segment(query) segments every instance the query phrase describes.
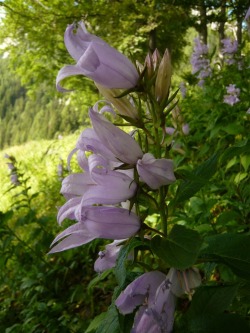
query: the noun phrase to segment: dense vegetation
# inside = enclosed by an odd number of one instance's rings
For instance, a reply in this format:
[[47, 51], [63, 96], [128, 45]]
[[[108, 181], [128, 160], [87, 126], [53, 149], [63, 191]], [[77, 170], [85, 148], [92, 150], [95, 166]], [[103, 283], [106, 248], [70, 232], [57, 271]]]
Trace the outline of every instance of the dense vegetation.
[[[1, 191], [0, 214], [0, 331], [6, 333], [35, 332], [110, 333], [119, 332], [118, 315], [110, 305], [114, 289], [119, 283], [115, 277], [122, 276], [129, 283], [138, 271], [130, 272], [128, 267], [123, 266], [97, 275], [93, 270], [94, 263], [105, 240], [96, 240], [87, 245], [57, 254], [47, 255], [52, 240], [61, 229], [56, 223], [57, 208], [65, 202], [60, 194], [61, 180], [69, 174], [67, 166], [67, 155], [74, 148], [78, 136], [83, 128], [89, 126], [87, 111], [99, 97], [97, 90], [91, 82], [84, 78], [72, 78], [65, 81], [65, 86], [74, 88], [74, 92], [63, 94], [55, 92], [55, 79], [57, 72], [64, 64], [72, 62], [63, 44], [63, 35], [66, 25], [83, 18], [91, 30], [119, 49], [142, 62], [150, 48], [158, 47], [162, 53], [167, 45], [171, 49], [174, 68], [172, 94], [180, 85], [177, 119], [174, 112], [168, 119], [169, 135], [166, 142], [170, 150], [170, 157], [174, 160], [177, 182], [170, 189], [170, 225], [186, 226], [199, 234], [202, 239], [207, 239], [214, 261], [205, 262], [203, 248], [199, 257], [202, 263], [198, 264], [205, 285], [197, 290], [199, 298], [194, 296], [192, 305], [187, 297], [180, 300], [174, 332], [207, 333], [248, 333], [250, 323], [250, 290], [249, 286], [250, 266], [249, 227], [250, 219], [249, 180], [250, 158], [249, 134], [250, 108], [249, 98], [250, 84], [250, 52], [248, 28], [249, 22], [244, 20], [248, 7], [247, 1], [200, 1], [198, 7], [195, 1], [148, 1], [146, 6], [144, 1], [41, 1], [5, 0], [2, 4], [6, 15], [1, 23], [0, 42], [8, 42], [0, 62], [0, 146], [3, 150], [0, 162], [0, 187]], [[199, 34], [202, 41], [209, 44], [209, 48], [202, 56], [206, 61], [208, 73], [201, 79], [201, 69], [195, 73], [190, 63], [194, 46], [192, 38]], [[222, 40], [227, 37], [238, 41], [238, 49], [231, 54], [223, 53]], [[132, 322], [129, 314], [125, 320], [119, 315], [120, 327], [127, 333]], [[73, 158], [71, 165], [73, 171], [78, 171], [77, 161]], [[152, 259], [149, 264], [154, 266], [156, 260]], [[89, 326], [92, 319], [97, 316], [96, 320]], [[197, 16], [192, 9], [199, 10]], [[218, 24], [211, 28], [211, 22]], [[22, 146], [13, 146], [25, 142]]]

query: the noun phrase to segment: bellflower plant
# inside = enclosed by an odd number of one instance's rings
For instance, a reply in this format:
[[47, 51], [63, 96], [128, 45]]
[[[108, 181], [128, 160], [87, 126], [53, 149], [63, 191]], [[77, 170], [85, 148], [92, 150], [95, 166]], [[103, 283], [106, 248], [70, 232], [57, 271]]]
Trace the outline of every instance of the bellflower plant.
[[[210, 306], [210, 299], [218, 299], [224, 312], [229, 306], [221, 290], [216, 297], [217, 287], [203, 286], [205, 277], [204, 270], [208, 262], [219, 261], [222, 242], [209, 238], [203, 239], [199, 230], [200, 224], [193, 228], [188, 228], [187, 216], [175, 217], [174, 212], [186, 199], [195, 198], [188, 206], [190, 210], [201, 203], [193, 196], [212, 178], [216, 156], [194, 170], [182, 170], [181, 162], [186, 160], [185, 149], [180, 148], [183, 156], [174, 158], [176, 153], [173, 142], [181, 135], [184, 140], [189, 138], [189, 124], [185, 122], [177, 103], [178, 90], [174, 91], [171, 86], [172, 69], [170, 53], [167, 49], [162, 56], [158, 50], [146, 55], [144, 63], [135, 67], [131, 61], [98, 37], [87, 32], [84, 23], [69, 25], [65, 33], [65, 46], [77, 64], [64, 67], [59, 72], [57, 78], [57, 90], [66, 91], [59, 85], [63, 79], [73, 75], [84, 75], [93, 81], [103, 98], [94, 105], [89, 106], [89, 115], [91, 126], [82, 131], [68, 159], [69, 166], [74, 155], [78, 164], [78, 172], [73, 171], [62, 181], [61, 193], [65, 199], [64, 204], [59, 208], [57, 218], [61, 227], [67, 219], [68, 226], [57, 235], [52, 243], [51, 254], [88, 244], [97, 239], [103, 239], [102, 245], [96, 241], [95, 245], [97, 259], [94, 264], [94, 270], [99, 274], [94, 281], [102, 280], [113, 273], [118, 285], [114, 290], [111, 305], [105, 313], [95, 318], [88, 331], [104, 332], [161, 333], [181, 332], [184, 326], [184, 330], [192, 332], [203, 323], [205, 316], [202, 308], [213, 309], [208, 313], [209, 323], [213, 319], [220, 320], [219, 316], [214, 317], [214, 306]], [[193, 72], [199, 80], [200, 85], [212, 73], [208, 53], [208, 47], [196, 39], [192, 60]], [[239, 101], [240, 90], [234, 85], [229, 85], [223, 102], [232, 105]], [[213, 270], [214, 277], [211, 283], [216, 283], [216, 264], [207, 270]], [[222, 264], [227, 265], [227, 255], [222, 248]], [[237, 271], [244, 272], [246, 261]], [[217, 243], [217, 247], [215, 253], [211, 244]], [[235, 260], [231, 270], [239, 263]]]
[[201, 42], [199, 38], [195, 38], [194, 41], [195, 42], [194, 49], [191, 60], [192, 68], [192, 73], [196, 75], [199, 80], [198, 85], [202, 87], [204, 83], [204, 79], [210, 76], [211, 76], [211, 71], [210, 62], [208, 56], [208, 46]]

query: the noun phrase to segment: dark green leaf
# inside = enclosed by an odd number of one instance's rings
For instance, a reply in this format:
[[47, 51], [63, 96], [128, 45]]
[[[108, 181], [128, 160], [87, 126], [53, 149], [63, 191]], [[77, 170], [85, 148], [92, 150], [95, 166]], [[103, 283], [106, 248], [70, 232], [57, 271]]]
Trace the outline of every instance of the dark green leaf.
[[190, 333], [233, 333], [237, 332], [242, 333], [249, 333], [249, 326], [246, 320], [235, 314], [223, 313], [219, 315], [205, 315], [193, 318], [189, 323], [187, 332]]
[[91, 333], [96, 332], [96, 331], [101, 324], [102, 322], [105, 318], [107, 314], [108, 313], [104, 312], [95, 317], [88, 327], [86, 331], [84, 332], [87, 333]]
[[109, 308], [106, 314], [105, 319], [104, 317], [96, 332], [97, 333], [120, 333], [119, 322], [118, 312], [115, 306], [115, 305], [112, 304]]
[[157, 235], [152, 240], [151, 244], [153, 252], [156, 254], [171, 267], [174, 267], [178, 269], [185, 269], [191, 266], [195, 263], [199, 253], [202, 244], [202, 240], [198, 232], [192, 230], [180, 225], [175, 225], [171, 231], [168, 238], [165, 239]]
[[211, 178], [215, 173], [217, 169], [218, 155], [215, 154], [209, 159], [204, 162], [192, 172], [187, 174], [187, 178], [181, 182], [177, 190], [176, 195], [174, 199], [170, 204], [171, 206], [179, 203], [190, 198], [196, 194], [202, 187], [208, 183]]
[[250, 280], [250, 235], [240, 234], [226, 233], [228, 234], [223, 234], [211, 236], [205, 239], [205, 243], [207, 243], [207, 247], [202, 251], [201, 255], [211, 259], [212, 260], [219, 261], [229, 266], [236, 275], [245, 279]]
[[124, 283], [126, 279], [126, 259], [132, 250], [133, 250], [137, 247], [144, 245], [144, 242], [142, 241], [138, 238], [132, 238], [127, 244], [121, 248], [117, 262], [115, 272], [116, 278], [118, 282], [119, 286], [122, 286]]
[[238, 285], [229, 285], [227, 286], [203, 286], [197, 289], [194, 295], [192, 300], [191, 305], [188, 311], [188, 315], [191, 317], [199, 316], [209, 314], [215, 315], [214, 314], [222, 313], [229, 308], [230, 305], [237, 292]]

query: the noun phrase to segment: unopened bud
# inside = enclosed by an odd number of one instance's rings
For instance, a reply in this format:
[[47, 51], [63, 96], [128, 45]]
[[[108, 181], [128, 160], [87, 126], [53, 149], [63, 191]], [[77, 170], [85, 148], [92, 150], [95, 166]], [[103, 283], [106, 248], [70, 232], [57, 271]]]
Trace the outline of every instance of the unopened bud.
[[149, 79], [152, 78], [152, 77], [154, 73], [154, 66], [152, 56], [150, 53], [148, 53], [145, 59], [145, 64], [147, 76]]
[[159, 66], [155, 85], [155, 92], [156, 100], [160, 103], [168, 97], [171, 79], [171, 64], [169, 50], [168, 52], [167, 48], [162, 59]]
[[156, 69], [159, 65], [162, 59], [160, 54], [158, 50], [159, 49], [155, 49], [155, 50], [152, 56], [153, 66], [154, 70], [156, 70]]

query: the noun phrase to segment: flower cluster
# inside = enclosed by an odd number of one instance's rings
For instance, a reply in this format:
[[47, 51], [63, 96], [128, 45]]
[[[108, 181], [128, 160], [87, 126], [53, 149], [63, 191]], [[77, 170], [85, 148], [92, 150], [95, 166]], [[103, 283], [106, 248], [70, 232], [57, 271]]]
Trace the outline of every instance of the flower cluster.
[[231, 40], [230, 38], [226, 38], [226, 39], [221, 40], [221, 42], [223, 46], [221, 50], [222, 54], [224, 57], [226, 64], [231, 65], [235, 63], [236, 62], [235, 57], [234, 59], [236, 53], [238, 49], [238, 42], [235, 40]]
[[194, 47], [194, 51], [191, 58], [192, 69], [192, 73], [197, 75], [197, 77], [199, 80], [198, 85], [203, 87], [204, 83], [204, 79], [211, 76], [212, 72], [210, 65], [210, 62], [208, 56], [208, 46], [201, 42], [199, 38], [195, 38], [194, 41], [195, 45]]
[[120, 295], [116, 301], [116, 305], [121, 313], [125, 315], [133, 312], [136, 307], [140, 306], [135, 316], [134, 324], [131, 333], [150, 332], [158, 332], [171, 333], [173, 328], [175, 307], [177, 297], [181, 297], [186, 294], [190, 294], [192, 289], [198, 287], [201, 283], [201, 277], [197, 269], [191, 269], [184, 271], [179, 271], [173, 268], [171, 268], [166, 276], [163, 272], [155, 271], [149, 272], [142, 275], [131, 283]]
[[224, 95], [224, 103], [228, 104], [232, 106], [240, 101], [239, 97], [240, 93], [240, 89], [238, 88], [236, 88], [235, 84], [230, 84], [230, 85], [226, 87], [227, 93], [228, 94]]

